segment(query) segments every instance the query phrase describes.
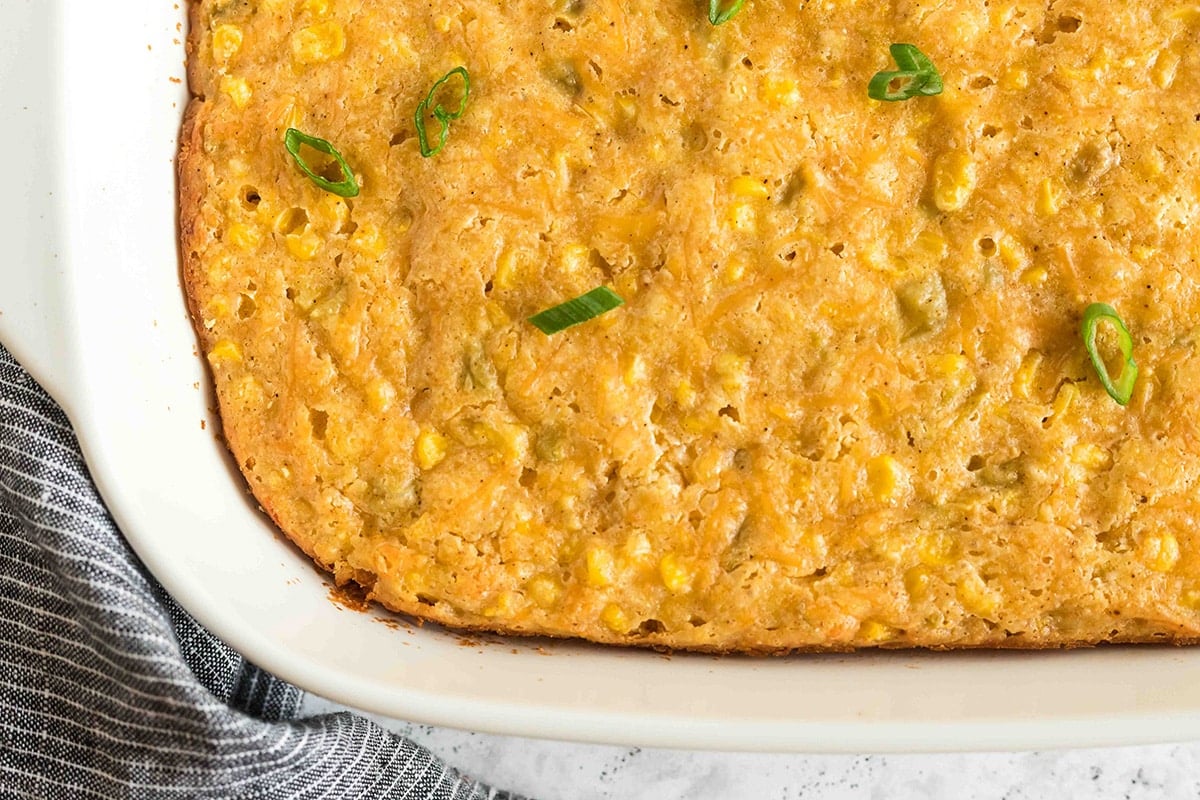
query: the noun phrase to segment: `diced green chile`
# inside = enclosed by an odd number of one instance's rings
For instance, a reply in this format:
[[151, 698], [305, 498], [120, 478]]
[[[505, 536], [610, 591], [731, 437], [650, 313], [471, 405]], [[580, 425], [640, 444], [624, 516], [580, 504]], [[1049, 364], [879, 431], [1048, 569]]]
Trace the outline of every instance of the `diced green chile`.
[[905, 336], [911, 336], [936, 330], [943, 325], [948, 317], [948, 307], [945, 289], [939, 273], [931, 272], [927, 276], [904, 283], [895, 290], [898, 305], [906, 327]]

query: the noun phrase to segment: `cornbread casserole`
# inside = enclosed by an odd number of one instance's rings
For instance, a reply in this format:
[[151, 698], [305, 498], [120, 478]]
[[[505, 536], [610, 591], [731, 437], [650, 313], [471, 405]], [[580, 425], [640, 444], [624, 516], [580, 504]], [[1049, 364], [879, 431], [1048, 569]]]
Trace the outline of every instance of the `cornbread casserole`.
[[[1194, 2], [749, 0], [740, 7], [685, 0], [460, 0], [194, 0], [189, 47], [191, 90], [180, 159], [183, 252], [188, 297], [219, 400], [226, 438], [255, 496], [288, 536], [342, 582], [355, 581], [386, 607], [454, 626], [676, 648], [757, 652], [873, 646], [1066, 646], [1111, 641], [1190, 641], [1200, 635], [1200, 425], [1200, 288], [1195, 231], [1200, 204], [1200, 6]], [[594, 289], [617, 299], [567, 330], [545, 332], [529, 318]], [[884, 71], [881, 85], [910, 99], [881, 103], [872, 78]]]

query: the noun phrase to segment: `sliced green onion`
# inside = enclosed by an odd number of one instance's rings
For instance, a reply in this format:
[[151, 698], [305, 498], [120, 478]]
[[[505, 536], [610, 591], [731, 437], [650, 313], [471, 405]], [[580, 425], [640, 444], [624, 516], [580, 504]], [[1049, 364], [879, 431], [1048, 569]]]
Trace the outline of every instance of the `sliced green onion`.
[[709, 8], [708, 17], [712, 26], [718, 26], [727, 22], [739, 13], [747, 0], [735, 0], [726, 4], [726, 0], [709, 0]]
[[[318, 186], [324, 190], [343, 197], [356, 197], [359, 193], [359, 186], [351, 169], [343, 157], [327, 140], [308, 135], [294, 128], [288, 128], [285, 134], [285, 147], [302, 171]], [[314, 171], [300, 155], [301, 145], [306, 145], [319, 152], [332, 156], [340, 168], [343, 177], [342, 181], [331, 181]]]
[[[942, 93], [944, 87], [941, 75], [931, 60], [914, 45], [902, 43], [890, 45], [890, 52], [900, 70], [893, 71], [883, 71], [876, 74], [869, 83], [868, 94], [872, 99], [890, 102], [907, 100], [917, 96], [934, 96]], [[893, 83], [899, 84], [893, 89]]]
[[[470, 91], [470, 77], [465, 67], [457, 67], [446, 74], [435, 83], [424, 100], [418, 104], [414, 118], [421, 155], [428, 158], [441, 152], [445, 145], [449, 130], [449, 123], [462, 117], [465, 111]], [[457, 109], [452, 111], [437, 103], [430, 109], [431, 104], [435, 104], [435, 96], [440, 88], [455, 76], [460, 76], [463, 82], [462, 96]], [[426, 128], [426, 116], [431, 115], [441, 125], [436, 146], [431, 146]]]
[[550, 335], [591, 320], [625, 304], [622, 298], [609, 288], [601, 286], [573, 299], [529, 317], [528, 321], [544, 333]]
[[[1133, 358], [1133, 340], [1124, 322], [1113, 307], [1104, 303], [1093, 303], [1085, 310], [1082, 321], [1081, 331], [1085, 346], [1095, 371], [1107, 393], [1119, 404], [1123, 406], [1127, 405], [1130, 401], [1139, 370]], [[1120, 372], [1115, 380], [1110, 376], [1107, 365], [1098, 350], [1096, 340], [1098, 327], [1101, 322], [1109, 322], [1116, 329], [1118, 346], [1124, 359]]]

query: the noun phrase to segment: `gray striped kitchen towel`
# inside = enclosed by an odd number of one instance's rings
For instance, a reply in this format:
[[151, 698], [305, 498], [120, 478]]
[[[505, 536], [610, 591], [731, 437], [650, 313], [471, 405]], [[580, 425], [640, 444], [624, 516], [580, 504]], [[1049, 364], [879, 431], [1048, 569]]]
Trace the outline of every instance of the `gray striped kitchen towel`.
[[145, 571], [108, 515], [91, 482], [69, 423], [60, 410], [0, 345], [0, 798], [392, 798], [466, 800], [513, 798], [467, 778], [441, 763], [427, 750], [350, 713], [298, 719], [303, 692], [255, 667], [188, 616]]

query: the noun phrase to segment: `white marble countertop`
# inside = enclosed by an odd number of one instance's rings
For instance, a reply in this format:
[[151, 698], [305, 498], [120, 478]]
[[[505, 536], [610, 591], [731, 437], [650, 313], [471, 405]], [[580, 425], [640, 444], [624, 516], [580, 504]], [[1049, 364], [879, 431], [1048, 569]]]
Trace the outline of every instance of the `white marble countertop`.
[[[1139, 747], [1044, 752], [916, 755], [775, 755], [676, 751], [591, 745], [481, 734], [413, 724], [372, 716], [377, 722], [424, 745], [453, 766], [479, 780], [542, 800], [794, 800], [809, 798], [824, 800], [1054, 800], [1200, 798], [1200, 743]], [[310, 695], [305, 706], [306, 713], [322, 713], [343, 708]]]

